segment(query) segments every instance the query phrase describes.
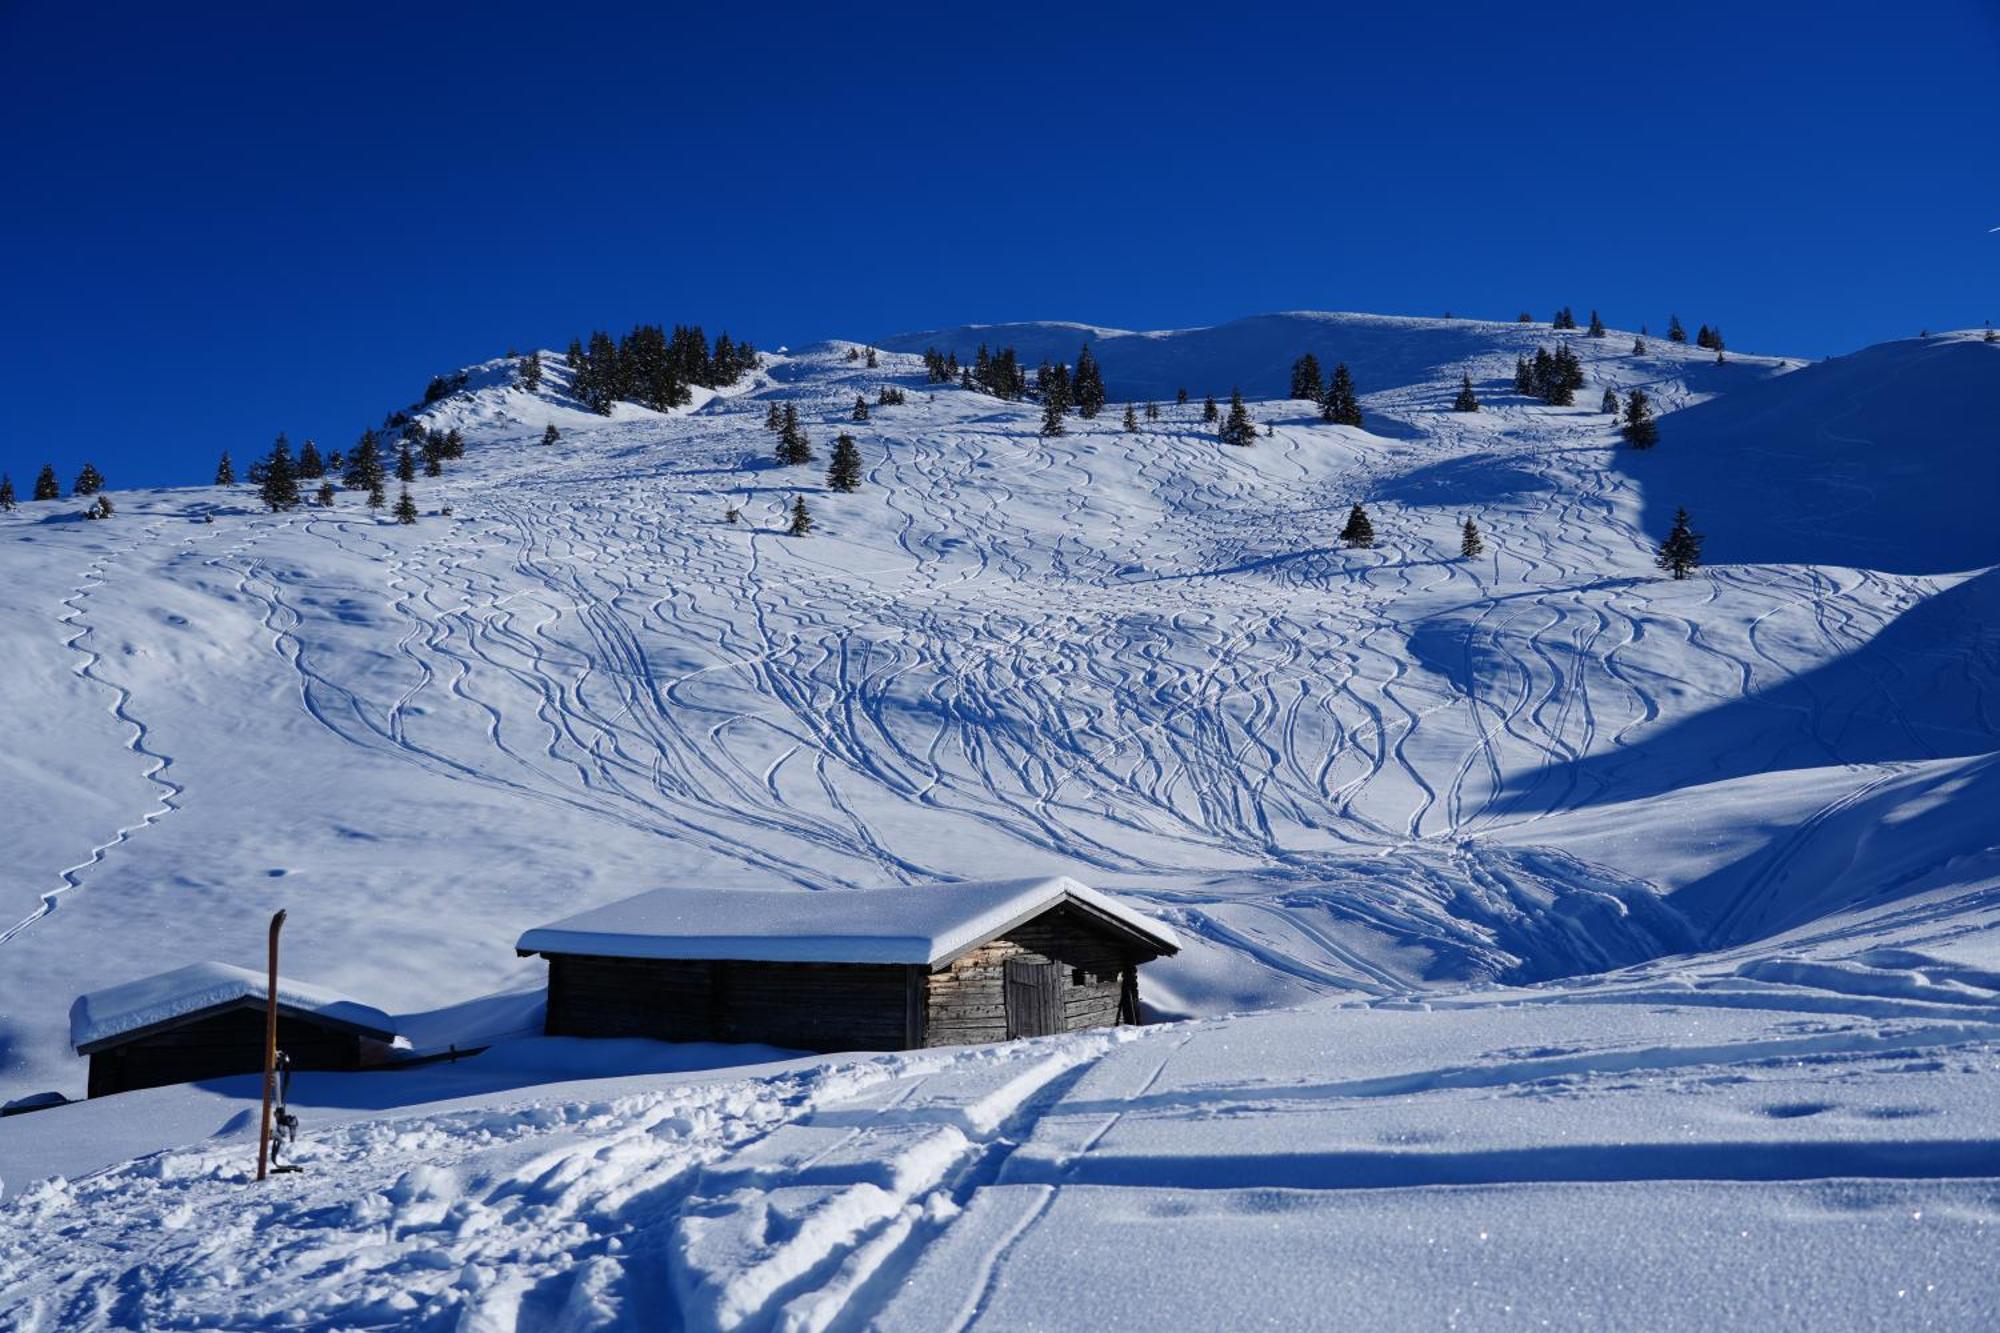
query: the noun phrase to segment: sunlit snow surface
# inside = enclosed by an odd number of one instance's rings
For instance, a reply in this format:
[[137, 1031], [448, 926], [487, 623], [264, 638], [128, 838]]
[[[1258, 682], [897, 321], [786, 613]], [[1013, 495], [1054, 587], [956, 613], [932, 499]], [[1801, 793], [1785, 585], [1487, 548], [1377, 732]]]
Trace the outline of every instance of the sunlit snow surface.
[[[205, 958], [258, 965], [268, 911], [289, 909], [284, 973], [394, 1012], [419, 1051], [500, 1040], [486, 1056], [401, 1074], [300, 1075], [306, 1173], [252, 1193], [254, 1079], [142, 1093], [0, 1121], [0, 1326], [588, 1326], [677, 1321], [690, 1328], [1180, 1325], [1986, 1327], [2000, 1295], [1990, 1259], [1996, 1199], [2000, 593], [1990, 430], [1967, 410], [2000, 381], [2000, 347], [1938, 336], [1815, 365], [1577, 337], [1591, 382], [1573, 410], [1542, 408], [1508, 392], [1515, 355], [1554, 340], [1546, 328], [1333, 316], [1267, 316], [1214, 330], [1098, 340], [1112, 396], [1153, 395], [1165, 419], [1123, 434], [1120, 407], [1042, 440], [1038, 408], [925, 385], [912, 355], [870, 372], [839, 343], [778, 359], [742, 390], [667, 418], [624, 407], [611, 421], [503, 387], [495, 366], [437, 412], [472, 441], [412, 529], [374, 523], [357, 503], [264, 516], [244, 491], [119, 492], [113, 521], [83, 523], [71, 501], [0, 515], [5, 881], [0, 900], [0, 1099], [83, 1086], [63, 1023], [73, 995]], [[522, 929], [665, 883], [826, 888], [1053, 873], [1119, 892], [1174, 925], [1185, 947], [1143, 981], [1159, 1026], [988, 1049], [741, 1065], [783, 1052], [539, 1040], [531, 995], [542, 966], [511, 951]], [[1302, 349], [1356, 367], [1370, 431], [1323, 426], [1305, 403], [1254, 402], [1274, 433], [1232, 451], [1198, 423], [1203, 393], [1269, 395]], [[770, 400], [796, 401], [822, 460], [839, 430], [860, 441], [868, 482], [852, 497], [767, 463]], [[1671, 412], [1652, 455], [1621, 453], [1597, 397], [1641, 384]], [[1709, 568], [1677, 585], [1651, 568], [1650, 550], [1680, 503], [1709, 535]], [[980, 340], [1071, 356], [1085, 329], [1025, 326], [915, 336], [969, 358]], [[1377, 550], [1344, 551], [1334, 535], [1356, 499], [1374, 516]], [[781, 513], [803, 489], [819, 523], [805, 540], [781, 535]], [[1471, 373], [1488, 410], [1449, 413], [1459, 374]], [[1456, 557], [1464, 515], [1486, 533], [1482, 559]], [[848, 420], [887, 381], [911, 401]]]

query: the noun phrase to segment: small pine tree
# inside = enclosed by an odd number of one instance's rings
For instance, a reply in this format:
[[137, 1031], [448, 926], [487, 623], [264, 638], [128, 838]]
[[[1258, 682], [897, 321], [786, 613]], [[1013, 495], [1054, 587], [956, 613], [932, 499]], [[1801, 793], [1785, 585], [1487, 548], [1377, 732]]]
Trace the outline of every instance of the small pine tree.
[[1670, 322], [1667, 335], [1670, 342], [1677, 344], [1685, 344], [1687, 340], [1687, 335], [1676, 313], [1670, 316]]
[[791, 511], [788, 532], [791, 536], [800, 537], [810, 534], [814, 521], [803, 496], [796, 496]]
[[1094, 419], [1106, 404], [1107, 396], [1100, 366], [1086, 343], [1080, 350], [1070, 387], [1069, 397], [1081, 417], [1087, 420]]
[[1476, 558], [1483, 554], [1484, 548], [1483, 538], [1473, 518], [1469, 516], [1464, 519], [1461, 530], [1461, 557], [1467, 559]]
[[1632, 354], [1636, 356], [1648, 355], [1648, 347], [1645, 338], [1642, 336], [1635, 338], [1632, 350]]
[[871, 346], [866, 349], [865, 360], [865, 367], [869, 369], [878, 369], [878, 354], [876, 349]]
[[1597, 337], [1606, 337], [1607, 331], [1598, 312], [1592, 309], [1586, 336]]
[[1351, 375], [1344, 362], [1336, 365], [1322, 402], [1322, 418], [1334, 424], [1355, 427], [1363, 426], [1363, 415]]
[[1704, 537], [1691, 529], [1690, 518], [1685, 508], [1679, 508], [1673, 527], [1656, 554], [1656, 565], [1677, 580], [1685, 579], [1691, 571], [1699, 566]]
[[1064, 435], [1066, 431], [1065, 423], [1066, 403], [1062, 393], [1052, 390], [1045, 394], [1043, 416], [1039, 432], [1044, 437], [1052, 437]]
[[1983, 338], [1983, 342], [1990, 344], [1996, 342], [2000, 342], [2000, 332], [1997, 332], [1989, 320], [1985, 327]]
[[236, 479], [232, 460], [229, 452], [225, 450], [222, 454], [218, 463], [213, 484], [219, 487], [234, 486]]
[[861, 459], [853, 436], [843, 433], [837, 436], [827, 477], [828, 487], [834, 491], [848, 493], [858, 490], [861, 482]]
[[1528, 396], [1536, 393], [1534, 367], [1526, 357], [1518, 356], [1514, 376], [1514, 386], [1516, 394]]
[[1242, 447], [1250, 446], [1255, 440], [1255, 424], [1250, 418], [1240, 388], [1233, 388], [1231, 396], [1229, 409], [1220, 431], [1220, 441], [1226, 444]]
[[1533, 318], [1530, 312], [1526, 311], [1522, 311], [1517, 317], [1517, 323], [1525, 325], [1533, 323]]
[[542, 366], [539, 351], [532, 351], [520, 360], [518, 376], [520, 387], [531, 392], [539, 388], [542, 377]]
[[364, 432], [351, 455], [347, 458], [342, 482], [350, 489], [365, 490], [379, 490], [384, 478], [378, 439], [373, 429]]
[[783, 428], [783, 418], [780, 407], [776, 401], [772, 401], [768, 407], [764, 425], [765, 430], [778, 434]]
[[1642, 388], [1631, 390], [1627, 403], [1623, 431], [1625, 439], [1636, 449], [1648, 449], [1658, 442], [1658, 426], [1652, 415], [1650, 401]]
[[852, 414], [853, 422], [864, 423], [869, 420], [869, 405], [864, 395], [857, 395]]
[[1204, 423], [1213, 423], [1219, 420], [1220, 416], [1219, 407], [1213, 395], [1206, 395], [1202, 413], [1202, 419]]
[[437, 451], [427, 449], [424, 453], [425, 462], [423, 471], [426, 477], [435, 478], [443, 475], [443, 458]]
[[393, 511], [397, 523], [404, 525], [415, 525], [419, 515], [417, 506], [407, 485], [400, 487], [400, 494]]
[[59, 483], [52, 465], [46, 463], [38, 475], [34, 486], [33, 499], [37, 501], [44, 501], [60, 499], [61, 495]]
[[15, 488], [10, 475], [0, 473], [0, 512], [11, 512], [17, 504]]
[[1184, 386], [1178, 389], [1176, 401], [1178, 405], [1186, 405], [1189, 400], [1189, 392]]
[[416, 478], [416, 462], [414, 452], [406, 438], [399, 446], [397, 465], [398, 480], [406, 485]]
[[799, 466], [811, 463], [814, 457], [809, 438], [800, 423], [795, 405], [788, 403], [783, 408], [777, 457], [780, 463], [787, 466]]
[[552, 445], [560, 439], [560, 432], [552, 422], [546, 425], [545, 430], [541, 438], [541, 445]]
[[1374, 534], [1371, 522], [1362, 505], [1357, 503], [1352, 506], [1347, 522], [1340, 535], [1341, 540], [1350, 548], [1371, 549], [1374, 543]]
[[1318, 403], [1324, 395], [1324, 389], [1322, 370], [1315, 356], [1309, 351], [1296, 360], [1292, 368], [1289, 398]]
[[300, 501], [297, 472], [288, 440], [281, 432], [275, 441], [271, 452], [263, 462], [259, 481], [260, 497], [265, 505], [274, 512], [283, 512], [297, 507]]
[[1128, 403], [1125, 407], [1123, 416], [1122, 429], [1127, 433], [1135, 433], [1139, 428], [1139, 424], [1136, 411], [1133, 405]]
[[367, 505], [372, 510], [379, 511], [386, 505], [386, 498], [383, 479], [378, 475], [369, 486], [367, 498]]
[[1145, 416], [1148, 421], [1158, 421], [1161, 416], [1161, 411], [1157, 404], [1152, 402], [1147, 402], [1145, 410]]
[[334, 506], [337, 493], [334, 483], [330, 480], [323, 480], [317, 490], [316, 499], [320, 508], [330, 508]]
[[72, 488], [72, 494], [80, 496], [93, 496], [104, 488], [105, 481], [102, 475], [91, 462], [85, 462]]
[[1604, 392], [1599, 409], [1601, 413], [1615, 417], [1621, 412], [1621, 403], [1615, 390], [1607, 387]]
[[302, 479], [317, 479], [325, 475], [326, 465], [313, 440], [307, 439], [300, 449], [297, 466], [298, 475]]
[[1480, 404], [1468, 373], [1462, 376], [1462, 386], [1454, 401], [1453, 411], [1463, 413], [1476, 412], [1480, 410]]

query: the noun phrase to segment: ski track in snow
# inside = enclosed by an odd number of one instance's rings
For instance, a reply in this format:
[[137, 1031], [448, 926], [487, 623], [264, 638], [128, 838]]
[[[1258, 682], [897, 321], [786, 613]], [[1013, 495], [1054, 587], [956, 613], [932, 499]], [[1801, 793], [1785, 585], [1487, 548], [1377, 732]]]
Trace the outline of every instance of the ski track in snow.
[[[426, 495], [457, 511], [401, 530], [350, 509], [225, 520], [235, 539], [197, 563], [245, 608], [329, 765], [347, 748], [517, 804], [524, 822], [559, 815], [809, 889], [969, 875], [1000, 854], [1071, 869], [1147, 901], [1209, 954], [1309, 993], [1395, 1007], [1485, 1005], [1440, 983], [1584, 979], [1506, 1002], [1528, 1010], [1762, 1015], [1770, 1026], [1709, 1041], [1648, 1032], [1287, 1086], [1188, 1083], [1176, 1070], [1228, 1024], [1193, 1023], [972, 1050], [838, 1060], [764, 1079], [682, 1083], [639, 1094], [366, 1119], [311, 1136], [305, 1175], [243, 1201], [239, 1144], [210, 1144], [11, 1194], [0, 1239], [1, 1317], [29, 1329], [295, 1321], [337, 1326], [844, 1329], [938, 1280], [931, 1258], [978, 1234], [947, 1328], [1003, 1317], [1007, 1268], [1079, 1189], [1187, 1191], [1823, 1179], [1843, 1164], [1883, 1181], [1989, 1175], [2000, 1127], [1898, 1142], [1816, 1140], [1812, 1090], [1740, 1124], [1799, 1119], [1799, 1136], [1775, 1140], [1719, 1123], [1695, 1143], [1574, 1141], [1417, 1152], [1398, 1142], [1180, 1157], [1161, 1127], [1352, 1112], [1404, 1097], [1419, 1111], [1468, 1099], [1615, 1099], [1635, 1083], [1732, 1088], [1823, 1066], [1863, 1084], [1940, 1046], [1987, 1052], [2000, 1034], [1991, 979], [1928, 957], [1817, 962], [1840, 937], [1794, 929], [1782, 957], [1738, 953], [1794, 919], [1783, 888], [1837, 829], [1936, 759], [2000, 750], [1999, 653], [1875, 645], [1957, 581], [1828, 566], [1715, 566], [1687, 584], [1656, 577], [1634, 485], [1614, 471], [1608, 418], [1525, 403], [1493, 387], [1514, 347], [1478, 362], [1486, 410], [1460, 418], [1430, 382], [1368, 395], [1395, 438], [1354, 437], [1264, 402], [1276, 431], [1242, 452], [1216, 446], [1191, 403], [1124, 435], [1116, 406], [1057, 440], [1034, 435], [1035, 409], [913, 382], [914, 359], [889, 356], [879, 374], [812, 352], [687, 415], [576, 426], [547, 451], [516, 400], [448, 400], [474, 455]], [[1763, 772], [1832, 774], [1695, 920], [1645, 882], [1561, 846], [1576, 812]], [[167, 547], [168, 521], [131, 514], [128, 544], [96, 556], [61, 605], [75, 672], [101, 685], [160, 799], [76, 865], [0, 943], [13, 941], [188, 795], [145, 722], [147, 700], [106, 672], [91, 595]], [[768, 399], [796, 401], [822, 456], [841, 429], [860, 437], [868, 482], [851, 500], [763, 462]], [[1666, 408], [1694, 400], [1685, 363], [1643, 372], [1583, 340], [1595, 374], [1637, 376]], [[1881, 927], [1948, 942], [1963, 901], [1884, 908]], [[1369, 503], [1378, 548], [1346, 552], [1331, 536], [1354, 498]], [[1729, 708], [1727, 742], [1661, 747], [1659, 737]], [[780, 531], [793, 488], [810, 491], [823, 528], [803, 542]], [[853, 395], [896, 380], [912, 401], [849, 424]], [[1469, 494], [1451, 468], [1469, 459], [1516, 490]], [[1456, 558], [1458, 518], [1478, 517], [1488, 554]], [[1701, 948], [1724, 970], [1689, 980], [1672, 960]], [[1960, 712], [1926, 707], [1947, 680]]]

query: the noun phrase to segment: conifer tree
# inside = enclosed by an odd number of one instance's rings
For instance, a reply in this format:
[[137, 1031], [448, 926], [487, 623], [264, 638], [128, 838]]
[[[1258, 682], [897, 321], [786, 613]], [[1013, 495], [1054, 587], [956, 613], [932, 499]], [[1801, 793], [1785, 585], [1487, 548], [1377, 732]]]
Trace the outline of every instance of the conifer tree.
[[1633, 345], [1632, 354], [1636, 356], [1648, 355], [1648, 347], [1644, 336], [1636, 337]]
[[1219, 420], [1220, 414], [1218, 405], [1213, 395], [1206, 395], [1202, 413], [1202, 419], [1204, 423], [1213, 423]]
[[1658, 426], [1652, 415], [1650, 401], [1642, 388], [1631, 390], [1627, 403], [1623, 431], [1625, 439], [1636, 449], [1648, 449], [1658, 442]]
[[1146, 403], [1145, 415], [1147, 420], [1152, 421], [1156, 421], [1160, 419], [1161, 415], [1161, 411], [1158, 405], [1152, 402]]
[[1328, 384], [1325, 397], [1322, 402], [1322, 415], [1325, 420], [1337, 424], [1354, 427], [1363, 426], [1363, 415], [1350, 372], [1344, 362], [1336, 365]]
[[1060, 436], [1066, 433], [1065, 421], [1065, 401], [1061, 394], [1053, 387], [1045, 394], [1043, 416], [1039, 431], [1040, 435], [1044, 437]]
[[386, 498], [384, 484], [384, 480], [379, 474], [368, 487], [367, 504], [372, 511], [379, 511], [386, 505]]
[[281, 432], [276, 439], [270, 453], [263, 462], [259, 484], [260, 497], [267, 508], [275, 512], [283, 512], [297, 507], [300, 500], [297, 472], [287, 437]]
[[1552, 329], [1562, 331], [1576, 330], [1577, 326], [1572, 309], [1565, 305], [1558, 310], [1552, 321]]
[[400, 494], [393, 511], [397, 523], [404, 525], [413, 525], [417, 522], [419, 515], [417, 506], [407, 485], [400, 487]]
[[796, 537], [807, 536], [813, 527], [814, 521], [802, 495], [796, 496], [790, 514], [789, 535]]
[[217, 467], [213, 484], [219, 487], [234, 485], [236, 480], [232, 461], [229, 453], [226, 449], [222, 454]]
[[1480, 404], [1468, 373], [1462, 375], [1462, 386], [1454, 401], [1453, 411], [1463, 413], [1476, 412], [1480, 410]]
[[103, 476], [90, 462], [85, 462], [72, 488], [72, 495], [91, 496], [96, 494], [104, 488], [105, 482]]
[[378, 439], [375, 432], [371, 429], [365, 431], [346, 462], [343, 478], [344, 485], [349, 489], [364, 490], [379, 490], [384, 477]]
[[326, 465], [313, 440], [309, 439], [302, 446], [299, 453], [297, 465], [298, 476], [302, 479], [317, 479], [325, 475]]
[[541, 441], [543, 445], [551, 445], [558, 441], [560, 434], [557, 427], [552, 422], [546, 425]]
[[1713, 345], [1712, 333], [1709, 327], [1705, 323], [1699, 326], [1695, 339], [1695, 345], [1704, 349], [1712, 349]]
[[1587, 336], [1596, 337], [1606, 337], [1607, 331], [1597, 311], [1593, 309], [1591, 313], [1587, 332]]
[[1128, 403], [1125, 407], [1123, 416], [1122, 429], [1127, 433], [1135, 433], [1139, 428], [1137, 415], [1134, 406]]
[[1684, 507], [1678, 509], [1673, 527], [1656, 554], [1656, 565], [1677, 580], [1685, 579], [1691, 571], [1699, 566], [1704, 537], [1692, 530], [1688, 513]]
[[1607, 387], [1604, 392], [1601, 402], [1599, 412], [1616, 417], [1621, 412], [1621, 403], [1615, 390]]
[[426, 477], [436, 478], [443, 475], [443, 457], [434, 450], [427, 448], [424, 451], [424, 465], [423, 472]]
[[1527, 311], [1522, 311], [1517, 317], [1517, 323], [1525, 325], [1533, 323], [1533, 319], [1531, 313]]
[[1357, 503], [1352, 506], [1347, 522], [1340, 535], [1341, 540], [1350, 548], [1370, 549], [1374, 543], [1374, 534], [1372, 525], [1362, 505]]
[[1473, 518], [1469, 516], [1464, 519], [1461, 530], [1461, 557], [1469, 559], [1479, 557], [1484, 551], [1483, 538]]
[[783, 428], [783, 419], [780, 406], [775, 400], [769, 403], [764, 424], [765, 429], [773, 433], [779, 433]]
[[1687, 335], [1676, 313], [1670, 316], [1670, 322], [1667, 335], [1670, 342], [1677, 344], [1685, 344], [1687, 340]]
[[1534, 367], [1525, 357], [1518, 356], [1514, 376], [1515, 393], [1528, 397], [1536, 393]]
[[1989, 344], [1997, 342], [2000, 342], [2000, 332], [1997, 332], [1989, 320], [1986, 325], [1982, 341]]
[[0, 512], [11, 512], [17, 504], [15, 488], [10, 475], [0, 472]]
[[827, 483], [830, 489], [839, 492], [853, 492], [859, 489], [861, 478], [861, 459], [853, 436], [843, 433], [837, 436], [827, 477]]
[[869, 406], [864, 395], [857, 395], [852, 414], [853, 422], [864, 423], [869, 420]]
[[1292, 368], [1289, 398], [1297, 400], [1305, 400], [1318, 403], [1324, 395], [1324, 387], [1322, 370], [1316, 358], [1311, 352], [1307, 352], [1296, 360]]
[[1255, 424], [1249, 416], [1240, 388], [1233, 388], [1228, 413], [1220, 431], [1220, 441], [1226, 444], [1247, 447], [1255, 441]]
[[399, 481], [406, 485], [414, 480], [416, 475], [416, 466], [415, 457], [408, 440], [407, 438], [400, 443], [397, 461], [397, 473]]
[[878, 354], [876, 349], [871, 346], [866, 349], [865, 360], [865, 367], [869, 369], [874, 369], [878, 368]]
[[519, 383], [522, 388], [532, 392], [539, 388], [542, 377], [542, 365], [538, 350], [533, 350], [521, 359], [519, 366]]
[[1069, 388], [1069, 396], [1079, 415], [1086, 420], [1094, 419], [1106, 404], [1107, 396], [1100, 365], [1087, 345], [1081, 348]]
[[808, 435], [800, 424], [795, 404], [788, 403], [784, 406], [777, 456], [779, 462], [787, 466], [798, 466], [810, 463], [814, 458]]
[[34, 486], [33, 497], [36, 501], [55, 500], [61, 498], [60, 487], [53, 466], [46, 463], [38, 475]]
[[1189, 400], [1189, 392], [1184, 386], [1178, 389], [1176, 401], [1178, 405], [1185, 405]]
[[330, 508], [334, 506], [337, 492], [334, 483], [330, 480], [323, 480], [317, 490], [317, 502], [320, 508]]

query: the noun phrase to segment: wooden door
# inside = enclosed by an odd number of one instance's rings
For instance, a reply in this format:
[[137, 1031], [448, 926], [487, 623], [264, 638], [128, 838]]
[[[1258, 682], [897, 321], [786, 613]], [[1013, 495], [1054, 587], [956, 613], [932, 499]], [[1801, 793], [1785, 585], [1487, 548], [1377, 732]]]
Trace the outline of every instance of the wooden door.
[[1063, 997], [1064, 967], [1060, 963], [1009, 959], [1004, 962], [1004, 999], [1008, 1039], [1056, 1034], [1064, 1030]]

